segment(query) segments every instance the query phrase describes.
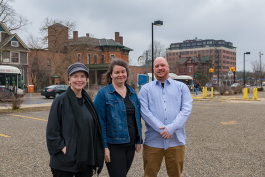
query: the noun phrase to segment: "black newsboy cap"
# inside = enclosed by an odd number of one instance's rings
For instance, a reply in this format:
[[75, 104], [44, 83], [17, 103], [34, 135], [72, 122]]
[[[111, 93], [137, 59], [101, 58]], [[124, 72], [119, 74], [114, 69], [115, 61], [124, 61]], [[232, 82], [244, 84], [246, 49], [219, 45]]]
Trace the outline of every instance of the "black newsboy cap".
[[76, 63], [75, 63], [69, 66], [67, 70], [67, 75], [68, 79], [73, 73], [80, 71], [84, 71], [87, 75], [88, 78], [89, 74], [87, 67], [83, 64], [79, 62], [78, 62]]

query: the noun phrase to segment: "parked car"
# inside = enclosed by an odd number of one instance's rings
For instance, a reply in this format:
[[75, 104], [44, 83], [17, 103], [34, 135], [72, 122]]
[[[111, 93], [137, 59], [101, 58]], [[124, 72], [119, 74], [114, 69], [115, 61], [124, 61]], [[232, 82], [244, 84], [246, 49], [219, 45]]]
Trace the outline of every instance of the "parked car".
[[240, 83], [234, 83], [230, 86], [232, 87], [236, 87], [240, 86]]
[[55, 98], [56, 97], [60, 95], [61, 93], [65, 92], [68, 87], [68, 85], [52, 85], [47, 87], [46, 87], [41, 90], [41, 95], [45, 96], [47, 98], [51, 97], [51, 96]]
[[209, 90], [210, 92], [211, 88], [212, 87], [213, 87], [212, 83], [211, 82], [207, 82], [209, 83], [206, 83], [205, 88], [206, 86], [208, 91]]

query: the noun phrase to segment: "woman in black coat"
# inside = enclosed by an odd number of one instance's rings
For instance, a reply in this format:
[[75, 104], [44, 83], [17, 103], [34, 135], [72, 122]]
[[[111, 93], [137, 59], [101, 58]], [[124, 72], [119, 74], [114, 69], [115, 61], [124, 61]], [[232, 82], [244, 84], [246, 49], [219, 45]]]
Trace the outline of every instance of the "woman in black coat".
[[79, 177], [86, 176], [93, 176], [93, 170], [99, 174], [103, 168], [104, 156], [104, 148], [101, 128], [97, 112], [91, 99], [83, 88], [86, 86], [88, 77], [88, 71], [85, 65], [81, 63], [76, 63], [68, 66], [67, 74], [70, 86], [68, 88], [65, 93], [62, 94], [55, 98], [51, 107], [46, 132], [47, 145], [50, 156], [50, 165], [52, 173], [54, 177], [63, 176], [70, 177], [75, 176]]

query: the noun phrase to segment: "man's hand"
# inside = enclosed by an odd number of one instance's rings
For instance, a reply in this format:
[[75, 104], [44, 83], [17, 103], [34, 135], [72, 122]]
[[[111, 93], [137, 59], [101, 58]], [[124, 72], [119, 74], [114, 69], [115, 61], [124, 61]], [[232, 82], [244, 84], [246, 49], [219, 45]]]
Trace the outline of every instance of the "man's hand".
[[141, 148], [141, 144], [136, 144], [135, 146], [135, 150], [138, 154], [140, 152]]
[[167, 127], [161, 127], [159, 128], [164, 130], [159, 134], [165, 139], [169, 139], [173, 137], [171, 134], [170, 136], [170, 134], [166, 128]]

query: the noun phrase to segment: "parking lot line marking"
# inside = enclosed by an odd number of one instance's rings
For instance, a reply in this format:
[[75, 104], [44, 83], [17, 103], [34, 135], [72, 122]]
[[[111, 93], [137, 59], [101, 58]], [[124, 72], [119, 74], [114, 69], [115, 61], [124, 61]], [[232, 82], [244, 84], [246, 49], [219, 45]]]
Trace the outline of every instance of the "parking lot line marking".
[[237, 121], [232, 121], [228, 122], [221, 122], [222, 125], [233, 125], [238, 124]]
[[44, 121], [48, 121], [49, 120], [37, 118], [25, 116], [19, 115], [11, 114], [9, 115], [20, 117], [32, 119]]
[[5, 137], [12, 137], [4, 134], [0, 134], [0, 136]]
[[204, 108], [210, 108], [208, 107], [198, 106], [194, 106], [192, 107]]
[[[213, 103], [211, 104], [202, 104], [205, 105], [209, 106], [218, 105], [218, 104]], [[201, 104], [193, 103], [193, 105], [203, 105]]]

